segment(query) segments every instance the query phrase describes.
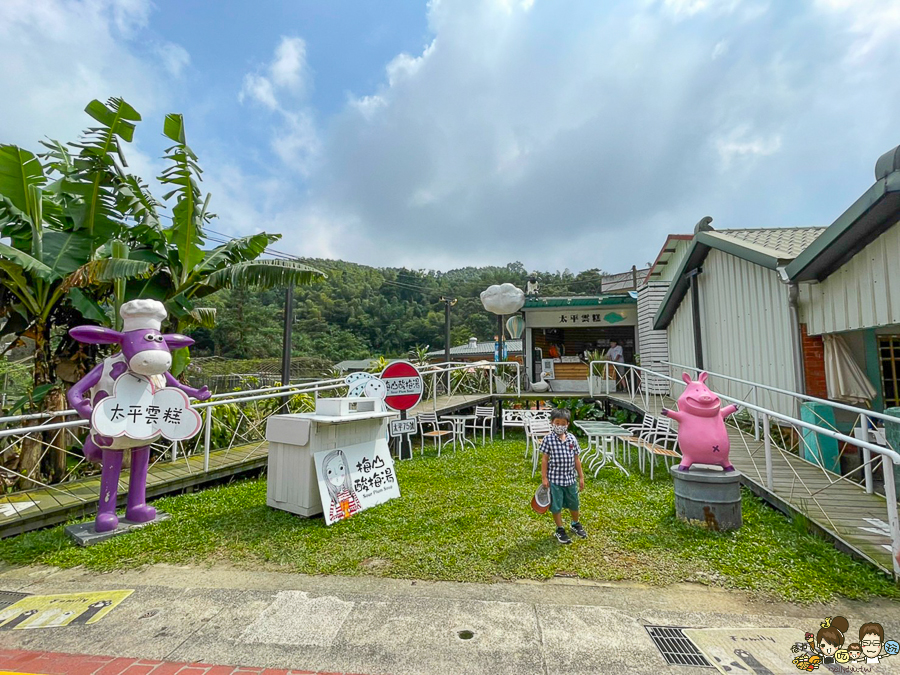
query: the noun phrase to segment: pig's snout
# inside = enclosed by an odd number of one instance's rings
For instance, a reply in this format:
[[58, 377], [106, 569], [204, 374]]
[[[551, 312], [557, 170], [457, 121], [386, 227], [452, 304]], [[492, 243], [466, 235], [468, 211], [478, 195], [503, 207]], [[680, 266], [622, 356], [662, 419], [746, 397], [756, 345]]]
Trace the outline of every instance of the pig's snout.
[[167, 371], [170, 367], [172, 363], [171, 353], [167, 351], [157, 350], [140, 351], [133, 356], [129, 362], [129, 368], [134, 372], [139, 374], [148, 376], [161, 374]]

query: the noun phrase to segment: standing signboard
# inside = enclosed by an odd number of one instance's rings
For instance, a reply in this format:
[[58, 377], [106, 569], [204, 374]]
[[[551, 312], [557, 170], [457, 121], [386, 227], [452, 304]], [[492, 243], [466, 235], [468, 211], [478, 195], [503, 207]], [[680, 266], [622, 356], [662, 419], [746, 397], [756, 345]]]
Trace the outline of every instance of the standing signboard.
[[409, 435], [416, 430], [415, 424], [408, 426], [407, 411], [418, 405], [421, 400], [424, 389], [423, 379], [417, 368], [407, 361], [393, 361], [382, 371], [381, 379], [384, 383], [386, 391], [384, 401], [386, 406], [401, 413], [400, 423], [407, 422], [406, 430], [400, 436], [400, 459], [411, 458], [412, 454]]
[[324, 517], [327, 525], [346, 519], [358, 512], [400, 496], [399, 486], [386, 440], [382, 437], [374, 443], [367, 442], [315, 453], [314, 459]]

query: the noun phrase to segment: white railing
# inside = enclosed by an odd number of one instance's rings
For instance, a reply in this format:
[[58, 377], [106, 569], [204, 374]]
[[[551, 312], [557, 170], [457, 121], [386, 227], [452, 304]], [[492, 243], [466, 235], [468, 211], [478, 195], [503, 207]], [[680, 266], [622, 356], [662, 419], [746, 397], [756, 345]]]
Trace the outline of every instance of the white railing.
[[[754, 433], [757, 441], [762, 428], [765, 457], [765, 481], [767, 490], [775, 495], [772, 454], [773, 449], [805, 462], [821, 470], [829, 482], [824, 488], [810, 489], [796, 472], [794, 480], [800, 483], [827, 518], [827, 514], [815, 497], [832, 485], [845, 482], [864, 490], [869, 494], [874, 493], [873, 464], [879, 460], [882, 469], [889, 530], [886, 534], [890, 540], [894, 577], [900, 576], [900, 528], [894, 467], [900, 464], [900, 454], [894, 449], [868, 442], [868, 419], [873, 418], [889, 423], [900, 423], [900, 419], [872, 411], [801, 394], [704, 370], [712, 378], [719, 378], [752, 387], [746, 397], [742, 399], [716, 392], [719, 397], [749, 411], [754, 419]], [[772, 419], [781, 422], [786, 426], [809, 431], [860, 448], [863, 456], [860, 466], [847, 474], [831, 478], [834, 474], [818, 461], [811, 461], [793, 447], [785, 447], [784, 434], [778, 433], [779, 439], [773, 438]], [[818, 403], [859, 415], [862, 438], [852, 437], [840, 432], [835, 428], [812, 423], [757, 405], [758, 390], [766, 390], [802, 401]], [[593, 373], [595, 364], [600, 367], [613, 366], [619, 369], [618, 381], [625, 380], [632, 402], [640, 397], [644, 410], [651, 410], [650, 399], [655, 396], [664, 399], [665, 395], [648, 393], [638, 382], [638, 378], [659, 378], [686, 388], [686, 382], [669, 374], [633, 365], [606, 361], [591, 361], [589, 373]], [[864, 487], [850, 480], [849, 476], [861, 468], [864, 472]], [[666, 363], [666, 365], [700, 373], [697, 368]], [[589, 378], [589, 393], [593, 397], [593, 378]], [[799, 443], [807, 442], [801, 433]]]
[[[754, 404], [758, 404], [758, 393], [759, 389], [792, 398], [799, 402], [812, 402], [824, 405], [833, 409], [851, 413], [857, 417], [856, 422], [853, 426], [860, 430], [863, 441], [868, 437], [869, 421], [875, 419], [889, 423], [899, 423], [898, 418], [874, 411], [783, 389], [713, 372], [706, 371], [710, 377], [722, 379], [751, 387]], [[864, 476], [866, 490], [870, 495], [874, 491], [870, 449], [861, 445], [863, 456]], [[661, 362], [668, 366], [698, 373], [702, 371], [698, 368], [669, 362]], [[759, 441], [759, 417], [754, 413], [755, 438]]]
[[[342, 377], [309, 382], [214, 394], [207, 401], [193, 404], [204, 418], [203, 432], [187, 443], [153, 443], [154, 464], [164, 461], [185, 462], [191, 474], [199, 468], [189, 460], [203, 452], [202, 473], [210, 472], [210, 454], [215, 451], [235, 452], [249, 458], [265, 441], [265, 422], [271, 414], [314, 410], [316, 398], [323, 394], [344, 396], [348, 387]], [[88, 426], [88, 420], [82, 419], [74, 409], [48, 413], [33, 413], [0, 418], [0, 476], [10, 483], [25, 483], [24, 491], [43, 488], [55, 497], [65, 494], [83, 503], [94, 502], [95, 498], [86, 499], [66, 488], [67, 483], [78, 478], [88, 462], [79, 450], [82, 440], [75, 432]], [[423, 406], [430, 398], [436, 410], [438, 396], [493, 395], [495, 378], [502, 377], [517, 393], [521, 393], [521, 365], [515, 362], [500, 362], [478, 364], [451, 362], [419, 367], [429, 396], [423, 398]], [[67, 467], [63, 479], [52, 484], [44, 482], [32, 471], [26, 474], [4, 465], [7, 454], [22, 450], [28, 442], [39, 449], [39, 457], [34, 467], [38, 469], [47, 453], [57, 452], [75, 460], [74, 466]], [[12, 502], [17, 492], [9, 492], [3, 502]], [[441, 383], [450, 378], [449, 389]]]

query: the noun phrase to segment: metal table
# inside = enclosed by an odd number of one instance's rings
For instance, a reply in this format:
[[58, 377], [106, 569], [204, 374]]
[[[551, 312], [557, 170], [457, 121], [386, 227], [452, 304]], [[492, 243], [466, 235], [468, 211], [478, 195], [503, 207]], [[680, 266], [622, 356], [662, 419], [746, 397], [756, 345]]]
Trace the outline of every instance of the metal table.
[[453, 426], [453, 448], [456, 449], [457, 438], [464, 449], [468, 442], [474, 450], [476, 444], [471, 440], [466, 438], [465, 432], [468, 427], [468, 422], [477, 420], [477, 415], [445, 415], [440, 419], [452, 422]]
[[592, 451], [589, 468], [596, 466], [594, 473], [595, 478], [598, 472], [609, 461], [627, 475], [630, 475], [627, 469], [618, 462], [615, 453], [618, 445], [617, 438], [631, 436], [632, 432], [619, 426], [606, 421], [575, 421], [575, 426], [584, 431], [588, 438], [588, 452]]

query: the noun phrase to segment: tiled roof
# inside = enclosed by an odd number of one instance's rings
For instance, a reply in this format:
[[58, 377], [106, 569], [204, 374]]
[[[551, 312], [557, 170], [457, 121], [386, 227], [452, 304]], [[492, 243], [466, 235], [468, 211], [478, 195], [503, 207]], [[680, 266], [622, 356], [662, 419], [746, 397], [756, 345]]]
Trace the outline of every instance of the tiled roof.
[[[451, 347], [450, 352], [450, 356], [479, 356], [481, 355], [493, 357], [495, 341], [485, 341], [483, 342], [477, 342], [473, 348], [468, 344]], [[509, 354], [522, 352], [522, 339], [505, 339], [504, 343]], [[444, 349], [429, 351], [427, 356], [440, 356], [444, 354]]]
[[774, 257], [785, 259], [792, 259], [796, 257], [815, 241], [826, 228], [822, 227], [810, 227], [806, 228], [770, 228], [713, 230], [713, 234], [723, 235], [744, 244], [749, 244], [766, 249], [774, 254]]

